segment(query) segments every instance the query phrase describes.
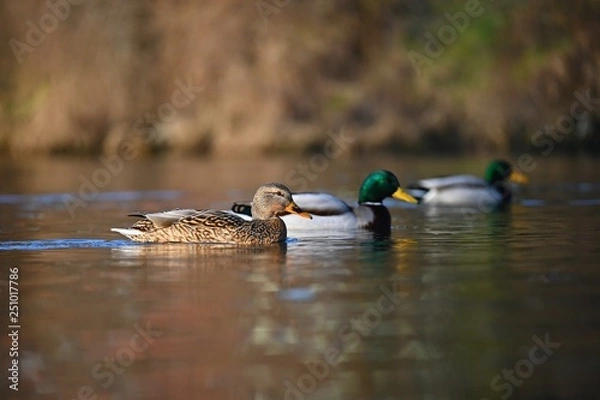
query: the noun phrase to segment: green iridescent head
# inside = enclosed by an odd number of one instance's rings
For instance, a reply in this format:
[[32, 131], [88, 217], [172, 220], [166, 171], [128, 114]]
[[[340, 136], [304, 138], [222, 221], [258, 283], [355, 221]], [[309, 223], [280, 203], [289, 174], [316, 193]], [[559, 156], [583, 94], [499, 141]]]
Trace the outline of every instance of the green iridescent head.
[[486, 170], [484, 175], [484, 179], [491, 185], [499, 184], [506, 181], [509, 181], [523, 184], [527, 183], [528, 179], [525, 175], [518, 171], [514, 170], [510, 163], [506, 161], [502, 160], [493, 160], [488, 166]]
[[363, 182], [360, 188], [358, 202], [361, 203], [380, 203], [386, 198], [391, 197], [411, 203], [417, 203], [417, 200], [403, 190], [396, 176], [388, 170], [377, 170], [368, 175]]

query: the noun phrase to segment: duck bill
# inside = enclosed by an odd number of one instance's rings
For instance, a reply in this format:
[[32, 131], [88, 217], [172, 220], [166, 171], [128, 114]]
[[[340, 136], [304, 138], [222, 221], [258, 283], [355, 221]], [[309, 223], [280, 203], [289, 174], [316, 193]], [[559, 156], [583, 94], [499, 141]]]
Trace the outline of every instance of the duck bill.
[[508, 179], [512, 182], [520, 184], [527, 184], [528, 182], [528, 177], [519, 171], [513, 170], [510, 175]]
[[393, 198], [404, 201], [410, 203], [415, 204], [419, 203], [417, 202], [419, 201], [405, 191], [400, 187], [398, 187], [398, 189], [392, 195]]
[[299, 207], [296, 203], [292, 202], [285, 208], [285, 211], [291, 214], [295, 214], [300, 216], [301, 217], [309, 219], [312, 219], [312, 215], [307, 212], [306, 212]]

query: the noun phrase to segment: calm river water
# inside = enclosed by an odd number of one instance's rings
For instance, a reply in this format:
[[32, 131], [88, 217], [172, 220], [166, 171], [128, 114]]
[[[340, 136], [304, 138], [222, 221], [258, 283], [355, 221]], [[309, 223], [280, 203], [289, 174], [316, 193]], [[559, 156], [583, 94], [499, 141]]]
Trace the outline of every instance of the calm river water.
[[[488, 159], [407, 159], [381, 156], [357, 159], [341, 159], [301, 172], [310, 158], [261, 160], [214, 160], [165, 158], [121, 164], [73, 159], [37, 159], [0, 162], [0, 261], [2, 302], [8, 302], [9, 281], [18, 282], [18, 318], [10, 321], [8, 305], [0, 310], [3, 332], [18, 332], [18, 337], [1, 335], [2, 374], [0, 397], [20, 399], [367, 399], [597, 399], [600, 367], [600, 245], [600, 161], [587, 158], [540, 158], [529, 174], [531, 184], [518, 190], [512, 210], [491, 214], [439, 211], [398, 203], [389, 203], [393, 219], [392, 236], [384, 239], [360, 232], [290, 238], [285, 245], [262, 248], [223, 248], [189, 245], [136, 245], [109, 231], [110, 227], [126, 227], [133, 221], [125, 215], [131, 211], [153, 211], [179, 207], [227, 208], [232, 201], [250, 199], [258, 185], [271, 180], [286, 183], [293, 189], [324, 189], [349, 200], [355, 199], [361, 181], [372, 169], [385, 168], [395, 172], [403, 183], [430, 175], [483, 171]], [[11, 389], [13, 372], [7, 370], [18, 359], [18, 393]]]

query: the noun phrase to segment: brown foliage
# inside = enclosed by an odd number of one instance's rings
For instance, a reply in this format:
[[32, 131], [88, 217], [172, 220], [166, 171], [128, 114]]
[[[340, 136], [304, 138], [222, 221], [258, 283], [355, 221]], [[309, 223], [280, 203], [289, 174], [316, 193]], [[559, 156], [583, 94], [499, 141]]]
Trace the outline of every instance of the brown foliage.
[[[470, 19], [468, 27], [417, 73], [410, 51], [426, 55], [424, 34], [449, 24], [445, 12], [453, 15], [466, 9], [468, 1], [439, 2], [381, 1], [262, 1], [222, 0], [217, 2], [88, 0], [54, 12], [46, 2], [31, 0], [16, 2], [0, 1], [0, 38], [4, 43], [0, 68], [0, 148], [12, 153], [84, 153], [117, 152], [125, 141], [145, 150], [169, 149], [182, 152], [251, 153], [286, 150], [307, 150], [323, 144], [328, 130], [345, 129], [356, 137], [355, 149], [384, 149], [445, 152], [501, 151], [529, 148], [533, 133], [569, 110], [574, 90], [590, 90], [598, 96], [598, 47], [600, 6], [593, 0], [573, 2], [510, 1]], [[586, 127], [583, 135], [573, 135], [572, 147], [598, 142], [599, 110], [594, 110], [576, 125]], [[199, 88], [184, 106], [173, 97], [186, 81]], [[31, 44], [31, 26], [47, 29], [41, 40]], [[14, 51], [14, 39], [28, 47], [28, 51]], [[57, 23], [51, 30], [52, 15]], [[64, 0], [54, 4], [71, 4]]]

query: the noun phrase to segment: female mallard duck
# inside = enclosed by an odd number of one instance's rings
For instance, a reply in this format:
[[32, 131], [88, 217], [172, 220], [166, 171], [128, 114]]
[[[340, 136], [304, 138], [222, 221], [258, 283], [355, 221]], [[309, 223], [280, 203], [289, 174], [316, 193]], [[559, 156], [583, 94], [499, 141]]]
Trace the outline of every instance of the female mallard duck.
[[483, 179], [472, 175], [453, 175], [421, 180], [408, 186], [408, 192], [413, 196], [418, 199], [420, 203], [438, 206], [460, 206], [485, 208], [489, 210], [501, 207], [510, 204], [512, 195], [511, 187], [507, 181], [524, 184], [528, 181], [527, 177], [518, 171], [514, 170], [508, 162], [501, 160], [495, 160], [490, 163], [485, 172]]
[[286, 224], [278, 217], [282, 214], [296, 214], [310, 220], [311, 216], [296, 205], [288, 188], [283, 185], [275, 183], [270, 183], [259, 187], [252, 201], [252, 220], [247, 220], [225, 211], [210, 210], [177, 209], [169, 211], [149, 214], [130, 214], [130, 215], [144, 218], [128, 229], [112, 228], [111, 230], [120, 233], [137, 242], [180, 243], [213, 243], [247, 245], [265, 245], [285, 241], [287, 236]]
[[[385, 170], [377, 170], [368, 175], [363, 182], [359, 191], [358, 203], [357, 207], [352, 207], [340, 199], [327, 193], [311, 192], [293, 193], [294, 201], [304, 210], [313, 216], [313, 220], [308, 225], [301, 220], [287, 216], [282, 216], [290, 232], [300, 230], [336, 230], [360, 228], [383, 233], [389, 233], [391, 226], [391, 217], [389, 211], [382, 203], [385, 198], [391, 197], [411, 203], [417, 203], [417, 200], [408, 194], [402, 189], [398, 180], [394, 174]], [[249, 204], [235, 202], [231, 209], [235, 213], [243, 215], [249, 215], [254, 211]]]

